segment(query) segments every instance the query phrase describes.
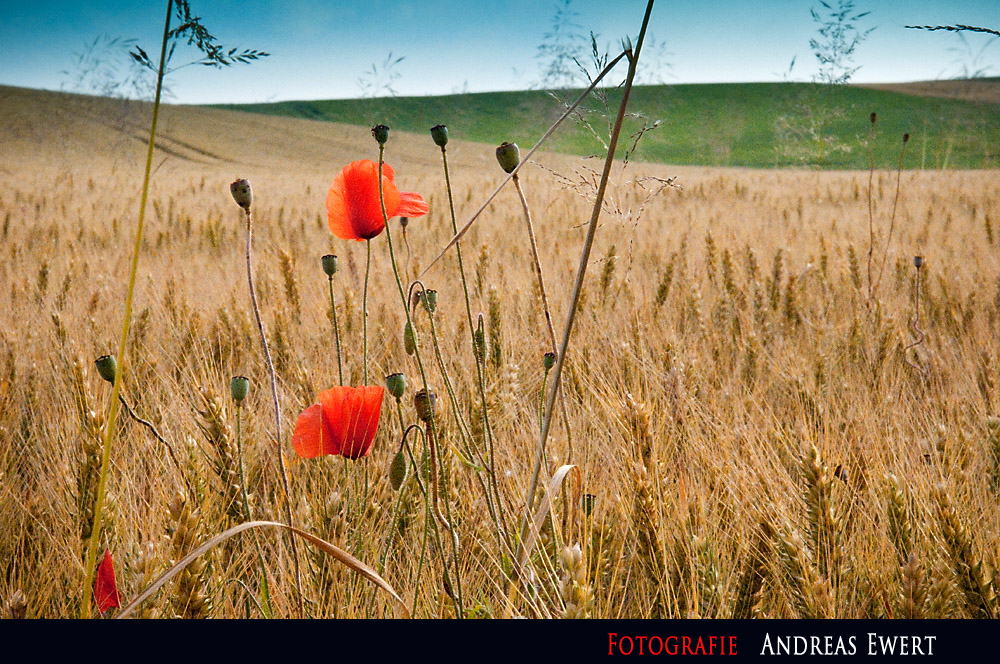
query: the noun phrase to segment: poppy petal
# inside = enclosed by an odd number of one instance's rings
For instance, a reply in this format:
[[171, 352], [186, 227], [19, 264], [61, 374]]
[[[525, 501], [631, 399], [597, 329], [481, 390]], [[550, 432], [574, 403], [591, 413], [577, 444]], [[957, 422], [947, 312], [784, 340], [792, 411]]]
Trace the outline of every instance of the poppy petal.
[[369, 452], [378, 428], [384, 393], [384, 388], [380, 386], [366, 386], [354, 390], [349, 399], [349, 428], [346, 442], [341, 451], [344, 456], [353, 459], [364, 457]]
[[403, 217], [417, 217], [422, 216], [428, 213], [429, 207], [420, 194], [415, 192], [400, 192], [400, 200], [399, 205], [396, 210], [396, 215]]
[[293, 447], [298, 455], [305, 458], [313, 458], [326, 454], [338, 454], [340, 450], [339, 445], [324, 414], [323, 407], [319, 404], [314, 404], [301, 413], [296, 423], [292, 441]]
[[97, 568], [94, 589], [97, 606], [100, 612], [104, 613], [111, 608], [120, 608], [120, 598], [117, 587], [112, 558], [109, 550], [107, 548]]
[[[369, 159], [350, 163], [340, 171], [332, 184], [327, 197], [328, 220], [332, 233], [343, 239], [370, 239], [378, 235], [385, 228], [379, 196], [378, 177], [378, 165]], [[394, 171], [389, 165], [383, 164], [383, 196], [387, 217], [394, 217], [399, 203], [400, 195], [394, 181]]]

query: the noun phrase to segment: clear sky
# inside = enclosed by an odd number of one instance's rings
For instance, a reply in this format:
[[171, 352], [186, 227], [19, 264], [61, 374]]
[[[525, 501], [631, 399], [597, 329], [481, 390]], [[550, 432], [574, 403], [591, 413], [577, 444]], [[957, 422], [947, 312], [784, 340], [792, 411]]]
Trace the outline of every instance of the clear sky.
[[[440, 94], [526, 88], [537, 85], [540, 75], [539, 45], [551, 27], [557, 0], [362, 0], [346, 2], [339, 0], [191, 0], [192, 9], [224, 45], [261, 49], [273, 55], [257, 63], [223, 70], [187, 66], [170, 76], [171, 102], [214, 103], [357, 97], [363, 94], [357, 80], [390, 55], [405, 58], [389, 71], [397, 75], [392, 84], [398, 95]], [[816, 62], [808, 43], [817, 30], [808, 10], [819, 5], [816, 0], [721, 0], [687, 1], [657, 0], [649, 27], [656, 47], [647, 51], [646, 81], [673, 83], [776, 81], [786, 76], [792, 57], [797, 58], [788, 80], [808, 81], [816, 72]], [[0, 84], [51, 89], [71, 89], [77, 58], [96, 37], [133, 38], [153, 57], [158, 53], [165, 2], [87, 1], [15, 2], [0, 0]], [[876, 28], [855, 52], [856, 82], [896, 82], [953, 77], [963, 69], [990, 67], [992, 76], [1000, 75], [1000, 42], [969, 33], [967, 48], [955, 34], [903, 29], [907, 24], [967, 24], [1000, 29], [1000, 0], [856, 0], [857, 10], [872, 12], [858, 25]], [[597, 32], [601, 47], [613, 47], [621, 37], [637, 34], [646, 0], [571, 0], [580, 33]], [[178, 51], [177, 65], [192, 59], [194, 53]], [[977, 50], [989, 44], [976, 61]]]

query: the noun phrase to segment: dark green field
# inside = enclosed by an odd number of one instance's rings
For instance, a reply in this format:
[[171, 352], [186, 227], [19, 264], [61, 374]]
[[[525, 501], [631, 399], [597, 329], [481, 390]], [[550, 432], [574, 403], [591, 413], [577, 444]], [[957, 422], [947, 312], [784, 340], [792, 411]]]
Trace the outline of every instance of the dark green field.
[[[1000, 166], [1000, 106], [993, 103], [926, 97], [866, 88], [798, 83], [756, 83], [648, 86], [636, 87], [629, 110], [661, 124], [641, 140], [636, 156], [638, 160], [689, 165], [763, 167], [815, 167], [827, 169], [867, 169], [869, 162], [870, 112], [878, 113], [874, 148], [876, 165], [895, 168], [904, 132], [912, 135], [903, 159], [904, 169], [993, 168]], [[361, 125], [384, 123], [398, 130], [422, 133], [437, 123], [448, 124], [452, 137], [495, 144], [507, 139], [529, 147], [561, 113], [560, 103], [544, 90], [440, 96], [281, 102], [218, 107]], [[584, 155], [603, 153], [602, 144], [586, 127], [568, 122], [554, 137], [550, 149]], [[607, 137], [609, 124], [600, 100], [591, 98], [584, 115], [598, 136]], [[610, 107], [614, 110], [618, 91], [609, 91]], [[630, 120], [633, 132], [643, 126], [643, 119]], [[562, 97], [572, 100], [580, 92], [563, 90]]]

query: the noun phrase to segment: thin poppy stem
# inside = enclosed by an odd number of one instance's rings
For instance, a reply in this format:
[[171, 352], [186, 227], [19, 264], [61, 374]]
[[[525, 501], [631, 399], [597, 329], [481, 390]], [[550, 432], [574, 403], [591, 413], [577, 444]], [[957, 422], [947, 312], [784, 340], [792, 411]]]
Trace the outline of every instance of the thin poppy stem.
[[[390, 227], [384, 201], [383, 182], [384, 145], [380, 144], [379, 149], [378, 176], [378, 183], [379, 201], [384, 223], [391, 264], [394, 276], [408, 326], [412, 326], [412, 319], [405, 292], [400, 278], [393, 247]], [[415, 356], [425, 392], [430, 394], [426, 373], [420, 353], [419, 343], [415, 338]], [[439, 547], [441, 553], [445, 580], [448, 581], [447, 562], [444, 549]], [[428, 419], [428, 429], [433, 435], [434, 427], [433, 409]], [[459, 595], [458, 618], [464, 618], [464, 609]], [[457, 547], [455, 553], [456, 575], [460, 570]], [[436, 485], [438, 477], [431, 477], [432, 485]]]
[[[547, 330], [549, 334], [552, 353], [557, 352], [557, 343], [547, 296], [545, 288], [544, 279], [529, 207], [518, 177], [515, 173], [512, 178], [524, 212], [535, 271], [537, 276], [541, 302], [543, 307]], [[572, 462], [573, 452], [573, 444], [570, 425], [565, 400], [565, 393], [559, 392], [561, 413], [567, 437], [568, 451], [568, 462]]]
[[907, 142], [904, 140], [899, 154], [896, 173], [897, 177], [896, 185], [892, 210], [884, 254], [874, 288], [876, 297], [878, 292], [888, 257], [895, 223], [901, 183], [901, 170], [902, 162]]
[[329, 284], [329, 293], [331, 309], [332, 322], [334, 330], [336, 347], [339, 385], [344, 386], [343, 374], [341, 342], [337, 317], [333, 286], [333, 279], [332, 276], [328, 278]]
[[94, 520], [85, 558], [84, 567], [85, 574], [82, 601], [82, 617], [90, 618], [96, 561], [103, 519], [103, 514], [112, 443], [117, 421], [119, 400], [124, 371], [125, 352], [129, 334], [138, 262], [141, 249], [155, 141], [165, 67], [167, 44], [169, 40], [173, 0], [168, 0], [162, 40], [155, 95], [147, 151], [138, 222], [133, 250], [123, 319], [117, 357], [122, 359], [122, 365], [117, 372], [113, 383], [111, 400], [104, 438], [100, 471], [94, 507]]
[[[557, 355], [553, 378], [549, 389], [532, 476], [524, 501], [524, 510], [515, 564], [522, 554], [530, 517], [530, 512], [537, 486], [542, 461], [551, 424], [552, 414], [566, 359], [577, 309], [580, 299], [606, 191], [612, 168], [629, 98], [635, 78], [639, 55], [647, 28], [654, 0], [648, 0], [642, 24], [633, 54], [628, 52], [629, 68], [618, 112], [610, 139], [607, 155], [597, 191], [584, 245], [579, 263], [571, 301], [568, 311], [561, 346]], [[520, 570], [515, 569], [514, 574], [519, 576]]]
[[362, 385], [368, 385], [368, 315], [367, 302], [369, 278], [371, 263], [371, 242], [368, 238], [366, 241], [366, 261], [365, 276], [363, 292], [363, 378]]
[[[236, 405], [236, 428], [238, 467], [244, 513], [246, 521], [253, 521], [244, 469], [244, 463], [241, 430], [241, 417], [242, 407], [240, 403]], [[267, 578], [266, 567], [258, 533], [254, 530], [254, 542], [257, 553], [261, 576], [261, 592], [267, 606], [266, 617], [270, 618], [273, 614]]]
[[[476, 366], [477, 378], [477, 387], [479, 392], [484, 432], [484, 440], [489, 457], [488, 475], [493, 492], [493, 500], [496, 504], [495, 510], [499, 513], [498, 537], [503, 538], [506, 528], [502, 501], [499, 494], [498, 483], [494, 461], [494, 439], [488, 412], [482, 358], [476, 347], [475, 327], [473, 321], [471, 302], [464, 265], [461, 242], [456, 242], [456, 252], [463, 291], [473, 355]], [[442, 146], [441, 151], [453, 233], [458, 234], [458, 229], [448, 163], [446, 146]], [[487, 495], [488, 505], [491, 498]]]
[[[285, 461], [282, 451], [282, 423], [276, 376], [261, 317], [253, 280], [252, 257], [252, 216], [249, 206], [245, 210], [246, 232], [246, 260], [249, 292], [261, 343], [265, 363], [268, 368], [271, 392], [275, 415], [276, 450], [285, 498], [285, 514], [288, 528], [294, 527], [291, 505], [291, 497]], [[291, 541], [299, 609], [299, 617], [305, 618], [305, 607], [298, 553], [295, 538]]]
[[138, 416], [128, 403], [123, 394], [119, 394], [119, 400], [122, 407], [129, 416], [136, 422], [148, 429], [153, 435], [167, 450], [168, 454], [181, 477], [181, 478], [191, 495], [192, 488], [187, 478], [171, 444], [163, 437], [152, 423]]

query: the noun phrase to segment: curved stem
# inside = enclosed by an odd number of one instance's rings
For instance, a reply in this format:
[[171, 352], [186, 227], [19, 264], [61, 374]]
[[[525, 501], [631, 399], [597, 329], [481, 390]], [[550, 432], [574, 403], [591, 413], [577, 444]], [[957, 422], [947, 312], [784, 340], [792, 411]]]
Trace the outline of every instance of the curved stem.
[[169, 40], [173, 1], [168, 0], [162, 40], [155, 95], [147, 151], [139, 215], [132, 257], [123, 319], [117, 357], [121, 359], [122, 365], [116, 373], [104, 438], [100, 472], [94, 508], [94, 519], [84, 563], [85, 575], [82, 602], [82, 617], [90, 618], [97, 553], [103, 520], [103, 509], [113, 436], [117, 420], [119, 400], [124, 371], [125, 351], [129, 334], [138, 262], [141, 249], [155, 141], [165, 67], [167, 44]]
[[[285, 498], [285, 514], [288, 528], [294, 527], [291, 505], [291, 497], [284, 456], [282, 452], [282, 426], [276, 376], [261, 317], [253, 280], [252, 259], [252, 217], [251, 212], [249, 208], [245, 210], [246, 232], [246, 260], [249, 292], [262, 347], [263, 354], [269, 375], [272, 398], [275, 414], [276, 450]], [[300, 567], [296, 543], [294, 539], [291, 543], [295, 573], [300, 617], [305, 617], [305, 607], [302, 589]]]

